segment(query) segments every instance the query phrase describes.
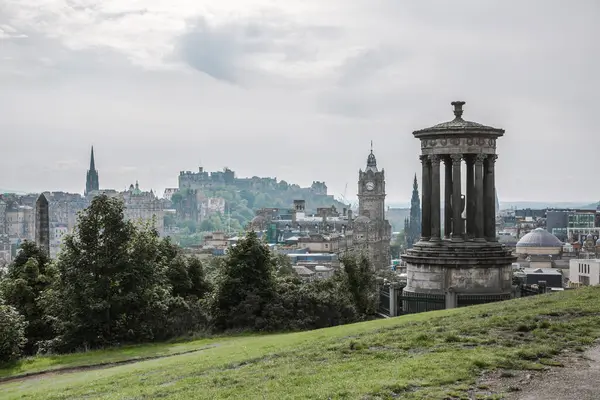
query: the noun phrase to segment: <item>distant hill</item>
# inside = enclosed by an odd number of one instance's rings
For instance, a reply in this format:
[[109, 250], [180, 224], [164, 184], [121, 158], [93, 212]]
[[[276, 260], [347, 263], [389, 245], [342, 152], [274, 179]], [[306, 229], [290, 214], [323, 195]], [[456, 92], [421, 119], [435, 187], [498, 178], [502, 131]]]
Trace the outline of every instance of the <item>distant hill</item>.
[[0, 194], [5, 194], [9, 193], [13, 194], [22, 195], [26, 194], [25, 192], [8, 189], [2, 188], [0, 188]]
[[511, 209], [515, 208], [520, 209], [528, 209], [526, 208], [534, 209], [557, 208], [571, 208], [592, 209], [596, 209], [598, 203], [576, 202], [536, 202], [523, 201], [519, 202], [500, 202], [500, 209]]

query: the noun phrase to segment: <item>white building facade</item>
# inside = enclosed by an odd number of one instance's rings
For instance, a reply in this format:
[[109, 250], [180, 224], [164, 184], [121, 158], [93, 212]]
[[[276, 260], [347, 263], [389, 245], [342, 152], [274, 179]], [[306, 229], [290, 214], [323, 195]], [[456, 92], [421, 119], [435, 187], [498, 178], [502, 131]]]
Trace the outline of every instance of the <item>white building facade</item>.
[[600, 259], [571, 259], [569, 267], [569, 278], [571, 286], [587, 286], [600, 284]]

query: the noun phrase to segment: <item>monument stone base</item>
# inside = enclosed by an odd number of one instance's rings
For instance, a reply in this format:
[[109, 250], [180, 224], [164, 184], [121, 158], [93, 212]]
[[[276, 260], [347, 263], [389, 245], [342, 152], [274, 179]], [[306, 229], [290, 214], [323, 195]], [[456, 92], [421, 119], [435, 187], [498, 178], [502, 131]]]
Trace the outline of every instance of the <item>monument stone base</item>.
[[[481, 242], [469, 241], [455, 242], [448, 239], [436, 242], [420, 241], [402, 256], [407, 265], [407, 285], [402, 292], [404, 297], [413, 299], [422, 298], [424, 303], [430, 300], [432, 304], [439, 304], [428, 309], [448, 308], [506, 300], [512, 298], [512, 263], [516, 261], [516, 257], [512, 255], [510, 251], [497, 242]], [[410, 312], [410, 303], [404, 302], [405, 311]], [[440, 307], [441, 299], [445, 299], [445, 307]], [[422, 304], [418, 310], [424, 311]], [[449, 303], [448, 298], [453, 299]]]

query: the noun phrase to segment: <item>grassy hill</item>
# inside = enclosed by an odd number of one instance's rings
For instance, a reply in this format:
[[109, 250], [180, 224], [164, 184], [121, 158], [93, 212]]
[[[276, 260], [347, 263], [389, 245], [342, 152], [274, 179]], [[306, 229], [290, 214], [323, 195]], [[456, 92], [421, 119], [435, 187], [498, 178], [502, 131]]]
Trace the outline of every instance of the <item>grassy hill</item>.
[[[248, 399], [371, 399], [402, 398], [425, 399], [462, 398], [499, 398], [497, 394], [477, 380], [484, 371], [540, 370], [557, 364], [557, 355], [564, 350], [581, 351], [600, 337], [600, 288], [595, 287], [520, 299], [501, 303], [399, 317], [300, 333], [214, 338], [184, 343], [148, 345], [62, 356], [33, 358], [0, 370], [1, 379], [48, 371], [52, 373], [0, 383], [0, 399], [56, 399], [75, 398], [98, 399], [192, 398], [221, 399], [231, 398]], [[71, 368], [61, 373], [55, 373], [59, 368]], [[109, 365], [128, 361], [138, 361], [120, 365]]]

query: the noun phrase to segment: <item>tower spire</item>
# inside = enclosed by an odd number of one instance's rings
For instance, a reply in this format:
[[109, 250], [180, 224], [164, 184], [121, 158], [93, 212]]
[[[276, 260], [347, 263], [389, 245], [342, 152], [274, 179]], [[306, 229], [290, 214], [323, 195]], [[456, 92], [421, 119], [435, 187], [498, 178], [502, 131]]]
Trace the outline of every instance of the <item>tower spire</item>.
[[373, 142], [371, 139], [371, 149], [367, 159], [367, 170], [372, 170], [375, 172], [377, 172], [377, 165], [375, 156], [373, 153]]
[[93, 146], [92, 145], [91, 150], [90, 166], [89, 170], [91, 171], [95, 170], [94, 150]]
[[87, 172], [86, 181], [86, 186], [84, 194], [86, 196], [92, 192], [99, 190], [99, 183], [98, 172], [95, 167], [95, 162], [93, 146], [92, 145], [91, 151], [90, 162], [90, 166]]

